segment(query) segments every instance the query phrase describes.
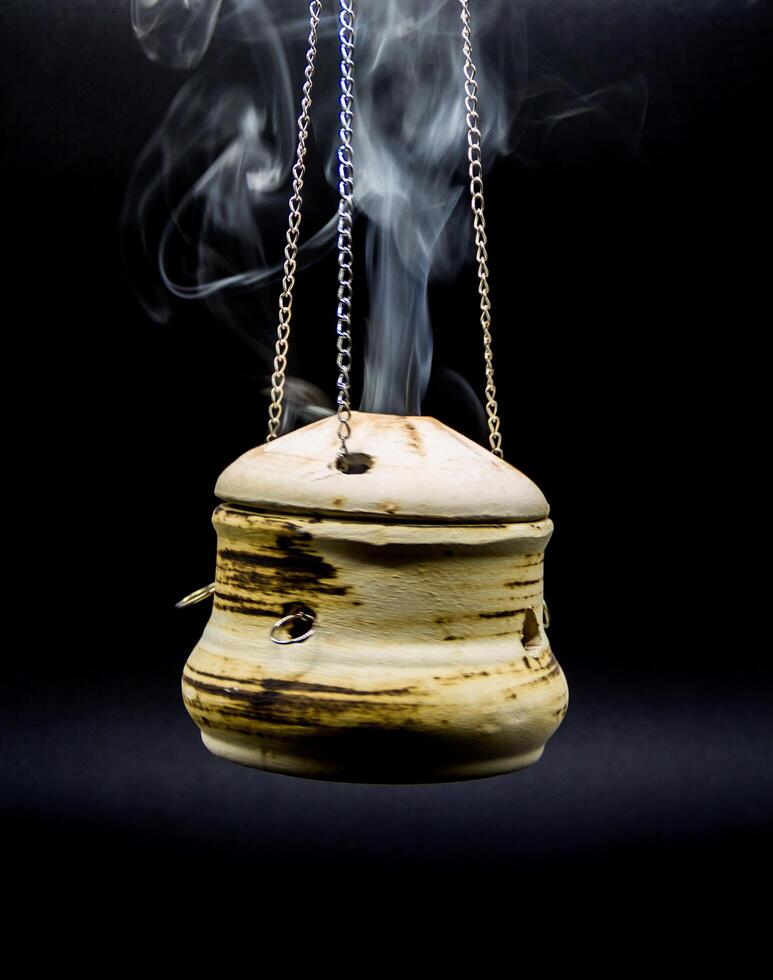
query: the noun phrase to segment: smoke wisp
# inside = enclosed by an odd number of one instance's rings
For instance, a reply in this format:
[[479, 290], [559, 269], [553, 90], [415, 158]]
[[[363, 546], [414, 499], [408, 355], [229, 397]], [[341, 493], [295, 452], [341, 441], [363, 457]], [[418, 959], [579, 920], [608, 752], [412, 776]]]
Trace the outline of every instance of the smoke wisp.
[[[218, 317], [241, 331], [269, 366], [274, 338], [249, 312], [255, 288], [280, 278], [308, 21], [308, 4], [302, 0], [132, 0], [132, 21], [138, 41], [151, 59], [173, 68], [192, 70], [136, 166], [124, 208], [124, 242], [130, 273], [145, 308], [159, 323], [169, 319], [179, 299], [203, 299]], [[432, 283], [452, 281], [474, 257], [468, 190], [460, 6], [458, 0], [357, 0], [356, 12], [354, 143], [355, 207], [365, 230], [363, 256], [368, 286], [356, 284], [354, 301], [367, 315], [362, 409], [369, 411], [419, 415], [432, 364], [433, 337], [428, 298]], [[546, 135], [574, 114], [603, 110], [609, 103], [607, 89], [581, 94], [557, 79], [530, 79], [527, 4], [518, 0], [490, 0], [472, 4], [483, 157], [487, 171], [497, 156], [511, 152], [537, 104], [550, 107], [540, 120]], [[299, 270], [335, 246], [336, 210], [314, 221], [309, 204], [325, 181], [328, 200], [338, 181], [337, 4], [323, 3], [312, 111], [312, 125]], [[631, 140], [644, 119], [646, 87], [635, 93]], [[331, 293], [330, 317], [332, 381], [335, 314]]]

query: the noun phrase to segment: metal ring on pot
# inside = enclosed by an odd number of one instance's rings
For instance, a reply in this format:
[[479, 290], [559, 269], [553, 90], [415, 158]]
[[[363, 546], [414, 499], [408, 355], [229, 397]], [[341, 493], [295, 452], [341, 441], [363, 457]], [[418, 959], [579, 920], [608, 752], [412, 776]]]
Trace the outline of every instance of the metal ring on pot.
[[213, 583], [196, 590], [179, 601], [175, 604], [175, 608], [183, 608], [200, 602], [207, 598], [215, 592], [216, 584]]
[[[307, 610], [296, 610], [282, 617], [273, 624], [270, 633], [270, 639], [275, 643], [281, 645], [285, 645], [303, 642], [313, 635], [314, 631], [315, 616]], [[275, 635], [276, 632], [294, 621], [304, 621], [312, 624], [308, 630], [299, 636], [286, 638], [281, 638]]]

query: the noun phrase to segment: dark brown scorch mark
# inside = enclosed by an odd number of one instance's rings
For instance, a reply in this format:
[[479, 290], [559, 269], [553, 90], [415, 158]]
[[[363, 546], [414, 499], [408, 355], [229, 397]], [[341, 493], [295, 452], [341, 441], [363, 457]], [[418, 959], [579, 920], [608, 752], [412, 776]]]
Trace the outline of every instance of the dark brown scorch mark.
[[[562, 669], [556, 664], [553, 668], [542, 674], [523, 684], [524, 688], [542, 684], [549, 684], [551, 680], [559, 674]], [[537, 669], [547, 669], [544, 667], [537, 667]]]
[[410, 444], [419, 454], [423, 455], [424, 451], [423, 443], [421, 437], [414, 424], [409, 421], [403, 421], [403, 428], [408, 438]]
[[[185, 684], [190, 688], [205, 695], [204, 699], [196, 698], [185, 698], [186, 702], [198, 716], [200, 712], [252, 720], [263, 724], [286, 724], [308, 727], [317, 727], [332, 723], [336, 716], [352, 713], [371, 717], [375, 720], [392, 716], [395, 711], [402, 713], [411, 711], [419, 702], [392, 701], [386, 702], [379, 700], [375, 692], [360, 692], [361, 696], [348, 698], [314, 697], [307, 694], [290, 693], [282, 687], [250, 689], [226, 687], [201, 681], [184, 675]], [[218, 703], [210, 700], [206, 695], [214, 695], [224, 699], [227, 703]]]
[[235, 611], [247, 615], [272, 617], [276, 619], [283, 615], [281, 607], [267, 607], [259, 601], [250, 597], [228, 592], [218, 591], [215, 594], [215, 606], [226, 611]]
[[[312, 550], [311, 545], [312, 537], [307, 531], [294, 534], [278, 535], [274, 546], [265, 544], [261, 550], [248, 550], [224, 548], [218, 554], [220, 582], [247, 591], [255, 590], [262, 595], [266, 593], [320, 595], [345, 595], [349, 590], [347, 586], [333, 584], [330, 580], [337, 579], [337, 569]], [[260, 611], [261, 603], [240, 595], [218, 593], [241, 611], [248, 614], [263, 615], [274, 613]]]
[[[492, 671], [486, 670], [481, 670], [477, 671], [464, 671], [459, 673], [448, 675], [433, 675], [433, 680], [441, 682], [446, 685], [456, 685], [462, 683], [467, 679], [477, 677], [486, 677], [491, 676]], [[494, 672], [499, 674], [499, 671]]]
[[[275, 690], [291, 690], [311, 692], [348, 694], [362, 697], [388, 695], [397, 695], [413, 692], [413, 687], [369, 690], [354, 689], [348, 687], [282, 679], [264, 678], [244, 678], [215, 674], [203, 671], [186, 663], [185, 671], [191, 671], [201, 676], [218, 680], [235, 682], [240, 684], [259, 685], [266, 689]], [[194, 686], [198, 683], [195, 679], [185, 677], [186, 681]]]
[[479, 618], [489, 619], [511, 617], [525, 611], [522, 609], [517, 609], [515, 610], [507, 610], [489, 613], [478, 613]]

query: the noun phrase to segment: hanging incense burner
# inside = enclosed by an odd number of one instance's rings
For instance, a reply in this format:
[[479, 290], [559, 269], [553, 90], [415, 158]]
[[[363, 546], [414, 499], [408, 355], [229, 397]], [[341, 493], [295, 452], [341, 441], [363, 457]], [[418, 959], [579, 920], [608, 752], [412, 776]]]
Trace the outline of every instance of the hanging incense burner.
[[271, 771], [330, 780], [399, 783], [468, 779], [513, 771], [536, 762], [567, 711], [566, 679], [549, 646], [543, 587], [543, 555], [553, 529], [546, 500], [537, 486], [503, 459], [493, 369], [480, 138], [468, 0], [460, 0], [471, 200], [477, 253], [490, 451], [433, 418], [355, 413], [350, 407], [352, 228], [353, 0], [340, 0], [341, 90], [339, 173], [338, 409], [336, 415], [280, 436], [320, 1], [309, 4], [310, 30], [287, 239], [267, 440], [226, 467], [214, 489], [221, 502], [211, 518], [217, 533], [216, 581], [178, 603], [181, 607], [214, 595], [214, 611], [185, 667], [182, 682], [184, 702], [209, 751], [230, 761]]

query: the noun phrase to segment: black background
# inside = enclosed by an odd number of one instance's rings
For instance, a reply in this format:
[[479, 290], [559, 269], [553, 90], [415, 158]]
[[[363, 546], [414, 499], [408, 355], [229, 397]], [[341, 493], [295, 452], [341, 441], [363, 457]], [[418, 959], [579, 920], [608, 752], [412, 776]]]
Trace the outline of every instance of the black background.
[[[492, 167], [487, 190], [498, 376], [506, 457], [543, 487], [556, 525], [545, 564], [553, 646], [570, 682], [570, 712], [537, 766], [521, 773], [468, 783], [392, 788], [314, 782], [230, 766], [205, 752], [179, 698], [180, 671], [208, 616], [208, 606], [177, 612], [174, 601], [213, 576], [213, 484], [222, 467], [264, 437], [264, 368], [247, 347], [191, 306], [162, 327], [148, 320], [125, 279], [118, 244], [118, 221], [129, 171], [185, 76], [148, 63], [133, 40], [126, 3], [5, 1], [0, 8], [5, 131], [6, 336], [25, 345], [21, 358], [7, 361], [7, 385], [22, 384], [8, 428], [23, 433], [11, 483], [10, 524], [24, 539], [4, 669], [3, 804], [7, 838], [24, 871], [14, 887], [30, 908], [41, 886], [63, 916], [74, 886], [87, 888], [109, 922], [119, 897], [138, 892], [161, 932], [167, 901], [236, 907], [262, 922], [271, 908], [311, 917], [340, 910], [338, 941], [350, 942], [351, 894], [363, 910], [388, 896], [390, 936], [425, 906], [448, 910], [443, 939], [475, 915], [504, 914], [508, 939], [557, 913], [606, 917], [615, 909], [628, 924], [676, 922], [699, 906], [723, 917], [746, 917], [745, 882], [758, 879], [773, 807], [767, 655], [746, 636], [749, 567], [740, 550], [755, 533], [733, 415], [750, 395], [748, 334], [768, 325], [770, 197], [771, 13], [770, 3], [588, 4], [576, 18], [566, 3], [534, 5], [531, 16], [534, 69], [562, 74], [581, 90], [644, 77], [650, 97], [640, 145], [621, 144], [596, 117], [566, 124], [545, 144], [527, 133], [517, 155]], [[472, 266], [454, 286], [432, 297], [438, 360], [482, 386]], [[300, 280], [297, 322], [316, 320], [322, 339], [333, 336], [333, 257]], [[307, 339], [299, 326], [299, 366], [333, 391], [332, 345]], [[440, 397], [427, 407], [456, 422]]]

